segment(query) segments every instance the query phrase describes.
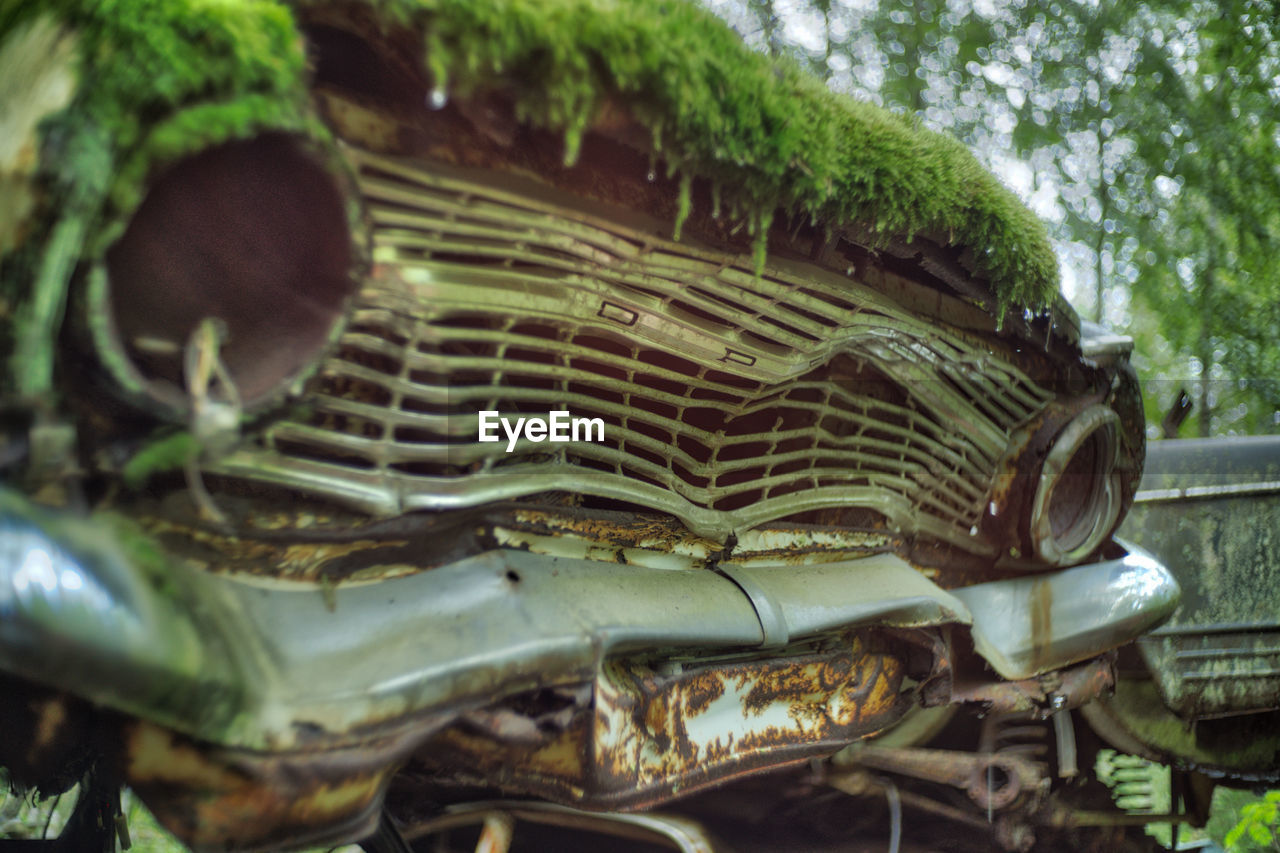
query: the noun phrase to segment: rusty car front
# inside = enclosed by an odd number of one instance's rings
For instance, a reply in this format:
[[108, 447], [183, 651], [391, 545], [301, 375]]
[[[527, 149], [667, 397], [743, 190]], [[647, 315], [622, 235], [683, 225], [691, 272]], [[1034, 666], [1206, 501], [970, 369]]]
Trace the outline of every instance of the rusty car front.
[[[411, 833], [415, 821], [495, 795], [532, 797], [529, 808], [641, 809], [752, 774], [826, 756], [897, 723], [914, 708], [962, 703], [1048, 718], [1105, 694], [1114, 680], [1112, 651], [1162, 621], [1177, 604], [1178, 586], [1157, 560], [1112, 538], [1134, 497], [1144, 460], [1142, 409], [1127, 340], [1081, 322], [1056, 290], [1056, 260], [1040, 224], [959, 145], [754, 54], [709, 13], [683, 3], [502, 0], [466, 3], [157, 0], [0, 7], [0, 70], [21, 69], [30, 86], [9, 92], [21, 144], [0, 165], [8, 215], [0, 223], [0, 338], [5, 355], [0, 507], [0, 703], [7, 720], [0, 761], [22, 785], [134, 788], [166, 827], [195, 849], [262, 849]], [[486, 442], [486, 416], [524, 422], [559, 412], [601, 424], [601, 434], [550, 442], [543, 430]]]

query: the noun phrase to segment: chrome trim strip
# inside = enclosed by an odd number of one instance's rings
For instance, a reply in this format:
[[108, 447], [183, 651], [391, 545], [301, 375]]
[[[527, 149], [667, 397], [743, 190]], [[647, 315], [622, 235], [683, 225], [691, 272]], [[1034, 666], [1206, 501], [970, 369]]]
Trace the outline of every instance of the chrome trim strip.
[[[682, 649], [686, 654], [759, 647], [766, 641], [758, 612], [740, 586], [712, 571], [659, 569], [498, 550], [426, 571], [372, 583], [343, 584], [327, 591], [315, 584], [257, 584], [193, 569], [157, 554], [157, 564], [145, 569], [112, 544], [110, 530], [91, 520], [70, 519], [0, 500], [0, 609], [0, 668], [218, 744], [281, 751], [321, 732], [334, 737], [413, 714], [488, 704], [520, 689], [588, 681], [604, 655]], [[926, 624], [966, 618], [951, 598], [894, 555], [880, 555], [839, 565], [751, 571], [781, 602], [788, 632], [794, 637], [865, 623]], [[56, 554], [56, 573], [30, 570], [33, 554]], [[64, 576], [98, 603], [87, 610], [69, 591]], [[73, 552], [56, 543], [70, 534], [85, 546]]]
[[1134, 498], [1134, 503], [1157, 503], [1197, 499], [1209, 499], [1223, 497], [1242, 497], [1266, 494], [1280, 493], [1280, 481], [1264, 481], [1233, 484], [1226, 484], [1163, 489], [1150, 489], [1138, 491]]

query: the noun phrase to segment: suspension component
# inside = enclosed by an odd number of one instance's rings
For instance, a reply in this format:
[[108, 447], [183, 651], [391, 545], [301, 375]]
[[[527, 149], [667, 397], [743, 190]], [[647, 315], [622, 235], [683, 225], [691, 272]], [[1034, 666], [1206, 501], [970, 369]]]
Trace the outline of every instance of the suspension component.
[[[1036, 801], [1047, 786], [1043, 765], [1011, 752], [992, 752], [980, 754], [959, 751], [911, 748], [887, 748], [869, 746], [848, 752], [846, 760], [854, 768], [868, 768], [948, 785], [966, 792], [972, 801], [981, 809], [998, 811], [1022, 804], [1027, 796]], [[836, 775], [846, 771], [837, 769]]]

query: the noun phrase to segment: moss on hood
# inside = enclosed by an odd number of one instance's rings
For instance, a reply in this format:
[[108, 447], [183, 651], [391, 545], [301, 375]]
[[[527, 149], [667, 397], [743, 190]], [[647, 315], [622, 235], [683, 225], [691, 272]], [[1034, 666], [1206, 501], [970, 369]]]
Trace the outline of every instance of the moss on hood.
[[370, 0], [387, 27], [412, 27], [426, 38], [426, 59], [439, 93], [462, 97], [497, 88], [514, 98], [520, 119], [565, 133], [567, 161], [573, 162], [580, 140], [608, 98], [625, 104], [652, 133], [654, 147], [678, 170], [709, 179], [762, 227], [777, 207], [831, 226], [858, 223], [884, 238], [926, 235], [973, 250], [989, 277], [1001, 307], [1046, 307], [1057, 291], [1057, 261], [1042, 224], [956, 140], [921, 128], [916, 121], [829, 91], [822, 82], [787, 62], [776, 62], [749, 49], [730, 28], [703, 8], [678, 0]]
[[[1046, 306], [1056, 291], [1057, 262], [1041, 223], [957, 142], [880, 108], [829, 92], [818, 79], [749, 50], [729, 27], [706, 11], [682, 0], [360, 0], [351, 3], [368, 7], [387, 29], [416, 30], [439, 93], [460, 97], [499, 89], [515, 102], [521, 120], [565, 134], [568, 161], [607, 102], [622, 103], [652, 133], [653, 147], [682, 177], [678, 218], [688, 216], [690, 176], [705, 178], [755, 228], [760, 253], [769, 221], [778, 208], [828, 226], [860, 224], [886, 240], [924, 235], [971, 249], [991, 281], [1000, 308]], [[52, 340], [61, 318], [68, 280], [79, 258], [102, 250], [139, 196], [151, 170], [196, 148], [270, 128], [326, 133], [314, 123], [308, 98], [305, 47], [289, 7], [275, 0], [58, 0], [45, 4], [0, 0], [0, 44], [42, 15], [74, 37], [80, 81], [70, 106], [42, 120], [38, 178], [43, 191], [42, 220], [26, 232], [45, 235], [0, 258], [0, 301], [19, 306], [14, 319], [14, 385], [23, 394], [43, 394], [51, 388]]]

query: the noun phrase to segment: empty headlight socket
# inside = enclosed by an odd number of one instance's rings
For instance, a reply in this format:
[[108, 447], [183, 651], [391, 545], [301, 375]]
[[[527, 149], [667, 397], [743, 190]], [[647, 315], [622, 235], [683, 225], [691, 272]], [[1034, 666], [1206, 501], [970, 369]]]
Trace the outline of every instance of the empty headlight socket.
[[264, 412], [298, 391], [342, 333], [366, 263], [368, 231], [352, 180], [337, 150], [299, 134], [268, 130], [250, 138], [214, 144], [191, 153], [156, 171], [135, 209], [123, 218], [122, 232], [90, 266], [83, 315], [98, 358], [127, 401], [166, 420], [187, 421], [192, 403], [183, 364], [194, 331], [205, 319], [214, 319], [222, 337], [217, 350], [246, 413]]
[[1028, 531], [1034, 554], [1051, 566], [1067, 566], [1083, 560], [1103, 543], [1118, 521], [1123, 500], [1119, 467], [1120, 455], [1119, 416], [1107, 405], [1095, 404], [1087, 407], [1066, 424], [1050, 445], [1041, 468], [1028, 519]]

